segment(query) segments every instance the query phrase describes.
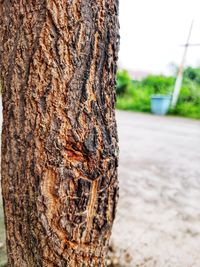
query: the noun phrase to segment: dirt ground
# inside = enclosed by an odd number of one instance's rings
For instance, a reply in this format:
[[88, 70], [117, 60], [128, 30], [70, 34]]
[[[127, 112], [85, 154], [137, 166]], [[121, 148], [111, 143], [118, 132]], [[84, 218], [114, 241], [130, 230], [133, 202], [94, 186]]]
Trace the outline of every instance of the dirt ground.
[[[120, 191], [120, 197], [116, 219], [114, 226], [111, 244], [113, 245], [110, 252], [116, 267], [120, 262], [122, 266], [137, 267], [200, 267], [200, 261], [200, 145], [200, 122], [196, 121], [171, 117], [160, 117], [142, 114], [117, 111], [117, 115], [120, 143], [120, 165], [119, 169]], [[0, 267], [5, 262], [4, 253], [4, 237], [2, 223], [2, 210], [0, 210]]]
[[120, 165], [119, 169], [120, 189], [120, 197], [117, 216], [113, 231], [112, 241], [121, 253], [121, 261], [126, 250], [125, 255], [131, 255], [132, 261], [126, 266], [137, 267], [141, 266], [150, 267], [200, 267], [200, 122], [191, 120], [171, 117], [160, 117], [119, 111], [117, 115], [120, 143]]

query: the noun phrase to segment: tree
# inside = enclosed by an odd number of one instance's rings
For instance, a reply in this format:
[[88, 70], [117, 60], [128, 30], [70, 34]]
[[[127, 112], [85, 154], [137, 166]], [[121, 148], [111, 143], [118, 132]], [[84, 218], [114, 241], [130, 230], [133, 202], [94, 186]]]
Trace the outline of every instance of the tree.
[[105, 266], [105, 258], [114, 217], [118, 192], [117, 172], [118, 152], [116, 126], [114, 110], [115, 102], [115, 79], [118, 48], [118, 0], [101, 1], [97, 0], [58, 0], [12, 1], [1, 0], [0, 5], [0, 73], [2, 82], [3, 114], [2, 147], [2, 188], [7, 239], [8, 265], [13, 267], [70, 266]]

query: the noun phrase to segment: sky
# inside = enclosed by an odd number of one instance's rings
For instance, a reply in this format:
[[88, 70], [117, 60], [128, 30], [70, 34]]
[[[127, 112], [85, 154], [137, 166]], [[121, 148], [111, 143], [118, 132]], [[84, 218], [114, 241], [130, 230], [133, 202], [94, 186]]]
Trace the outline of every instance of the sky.
[[[120, 17], [120, 32], [121, 40], [119, 56], [119, 66], [129, 70], [146, 71], [152, 73], [159, 73], [170, 74], [172, 68], [170, 67], [171, 63], [180, 64], [184, 49], [181, 45], [185, 44], [186, 42], [192, 19], [194, 22], [190, 43], [200, 43], [200, 0], [120, 0]], [[195, 66], [200, 65], [200, 46], [190, 47], [187, 56], [186, 65], [190, 65]]]

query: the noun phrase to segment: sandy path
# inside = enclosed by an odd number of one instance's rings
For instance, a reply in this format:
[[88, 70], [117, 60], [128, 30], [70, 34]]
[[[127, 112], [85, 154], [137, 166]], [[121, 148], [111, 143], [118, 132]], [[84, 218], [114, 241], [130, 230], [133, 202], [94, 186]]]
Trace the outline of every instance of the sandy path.
[[167, 117], [156, 117], [156, 116], [124, 112], [117, 112], [117, 117], [119, 130], [120, 146], [120, 166], [119, 170], [120, 182], [120, 198], [116, 220], [114, 227], [112, 240], [121, 249], [127, 249], [132, 256], [133, 260], [129, 266], [134, 267], [144, 266], [149, 267], [200, 267], [200, 122], [191, 120]]

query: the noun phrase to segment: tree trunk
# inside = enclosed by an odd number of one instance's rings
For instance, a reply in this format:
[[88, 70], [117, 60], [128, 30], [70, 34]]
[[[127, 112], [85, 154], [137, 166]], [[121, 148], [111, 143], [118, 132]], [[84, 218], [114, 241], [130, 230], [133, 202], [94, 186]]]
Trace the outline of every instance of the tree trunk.
[[116, 126], [114, 110], [115, 102], [115, 84], [116, 64], [118, 49], [118, 0], [43, 0], [27, 1], [1, 0], [0, 5], [0, 71], [3, 94], [2, 169], [2, 184], [7, 240], [8, 266], [13, 267], [70, 266], [105, 266], [105, 258], [114, 217], [118, 192], [117, 172], [118, 152]]

